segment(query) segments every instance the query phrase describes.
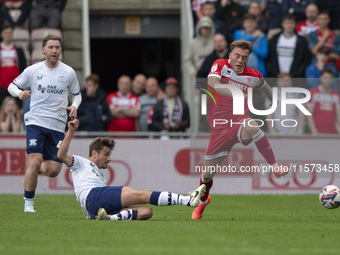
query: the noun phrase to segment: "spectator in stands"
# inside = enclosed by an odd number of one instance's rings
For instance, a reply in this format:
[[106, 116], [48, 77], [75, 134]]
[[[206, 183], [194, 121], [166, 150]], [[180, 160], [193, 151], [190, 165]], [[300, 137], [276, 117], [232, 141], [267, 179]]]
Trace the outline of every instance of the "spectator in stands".
[[134, 78], [132, 82], [132, 94], [139, 96], [145, 93], [145, 88], [146, 78], [144, 74], [137, 74]]
[[89, 131], [107, 131], [107, 126], [112, 120], [110, 110], [108, 104], [106, 100], [106, 93], [99, 87], [100, 79], [97, 74], [92, 74], [86, 78], [85, 88], [81, 90], [82, 102], [78, 109], [78, 117], [80, 124], [78, 130]]
[[107, 99], [113, 119], [108, 127], [108, 131], [124, 132], [125, 131], [137, 131], [137, 119], [140, 113], [140, 104], [138, 96], [131, 94], [131, 78], [126, 75], [122, 75], [118, 80], [118, 91], [108, 94]]
[[207, 56], [200, 68], [197, 74], [198, 79], [199, 78], [207, 78], [208, 75], [211, 69], [212, 65], [215, 61], [216, 60], [220, 58], [224, 58], [227, 59], [228, 57], [228, 44], [223, 34], [215, 34], [213, 42], [214, 42], [214, 50], [211, 54]]
[[253, 1], [252, 0], [249, 4], [248, 13], [255, 16], [258, 24], [257, 29], [261, 30], [262, 32], [266, 34], [268, 31], [268, 24], [267, 20], [262, 14], [263, 9], [262, 8], [259, 2]]
[[9, 84], [26, 68], [26, 60], [25, 55], [21, 47], [13, 43], [13, 27], [7, 24], [2, 26], [1, 35], [2, 41], [0, 45], [0, 61], [1, 59], [0, 66], [0, 86], [7, 89]]
[[231, 37], [236, 29], [240, 29], [242, 27], [242, 23], [244, 12], [243, 7], [237, 3], [233, 0], [218, 0], [216, 3], [216, 18], [223, 21], [227, 29], [227, 34], [231, 35]]
[[216, 35], [218, 33], [225, 35], [223, 36], [227, 36], [227, 30], [223, 22], [215, 17], [216, 10], [215, 3], [216, 2], [210, 1], [205, 1], [207, 2], [203, 3], [202, 8], [204, 16], [206, 16], [212, 19], [214, 23], [215, 27], [215, 31]]
[[[22, 26], [29, 14], [31, 6], [31, 0], [3, 0], [1, 1], [3, 5], [2, 9], [5, 20], [6, 21], [11, 25], [14, 26]], [[16, 10], [19, 12], [19, 16], [14, 19], [13, 18], [11, 14], [12, 10]]]
[[316, 31], [312, 32], [308, 35], [309, 48], [311, 51], [313, 55], [315, 55], [320, 47], [324, 46], [328, 48], [331, 52], [329, 55], [330, 60], [334, 61], [335, 62], [339, 60], [340, 58], [340, 38], [334, 31], [329, 28], [330, 18], [329, 13], [326, 11], [320, 11], [320, 12], [317, 19], [320, 28]]
[[145, 89], [146, 93], [140, 96], [140, 103], [141, 109], [139, 119], [139, 130], [143, 132], [149, 131], [148, 130], [148, 115], [150, 108], [154, 106], [157, 102], [158, 91], [160, 90], [159, 85], [157, 79], [153, 77], [149, 77], [146, 81], [146, 84]]
[[292, 78], [305, 77], [305, 73], [306, 67], [310, 64], [311, 56], [306, 38], [296, 34], [295, 28], [296, 24], [294, 15], [290, 14], [285, 14], [282, 19], [282, 23], [283, 31], [280, 33], [273, 36], [269, 41], [269, 51], [267, 64], [268, 77], [277, 77], [279, 73], [287, 73], [291, 74]]
[[282, 0], [268, 0], [268, 5], [267, 5], [269, 20], [269, 28], [273, 29], [276, 28], [281, 28], [282, 12]]
[[209, 2], [215, 2], [218, 0], [192, 0], [192, 9], [198, 20], [199, 20], [203, 17], [207, 15], [203, 10], [203, 7], [204, 3]]
[[15, 99], [16, 98], [10, 97], [12, 96], [7, 96], [4, 100], [1, 106], [0, 125], [1, 123], [0, 130], [2, 132], [22, 132], [23, 130], [23, 125], [21, 113], [18, 105]]
[[[271, 134], [289, 135], [296, 134], [302, 134], [304, 130], [305, 124], [305, 120], [304, 115], [295, 104], [287, 104], [286, 109], [286, 115], [282, 115], [281, 111], [281, 107], [277, 107], [274, 113], [266, 115], [268, 131]], [[276, 84], [278, 88], [278, 98], [281, 98], [281, 89], [285, 87], [292, 87], [292, 82], [291, 75], [287, 73], [282, 73], [278, 75], [277, 83]], [[286, 119], [296, 120], [297, 124], [295, 127], [286, 127], [281, 125], [281, 121]], [[301, 95], [296, 93], [287, 93], [287, 99], [297, 99], [301, 98]], [[266, 110], [271, 108], [270, 101], [266, 98], [265, 105]], [[275, 119], [278, 121], [271, 121]]]
[[196, 36], [190, 44], [188, 48], [186, 56], [184, 61], [191, 78], [192, 79], [196, 78], [197, 72], [204, 60], [213, 50], [213, 37], [215, 33], [215, 28], [212, 20], [208, 17], [204, 17], [197, 23], [196, 30]]
[[310, 4], [315, 4], [317, 0], [282, 0], [282, 10], [284, 15], [287, 14], [292, 14], [295, 16], [297, 24], [305, 20], [306, 19], [305, 12], [306, 7]]
[[[13, 44], [13, 27], [8, 24], [2, 25], [1, 34], [2, 41], [0, 45], [0, 106], [5, 97], [9, 95], [7, 89], [9, 85], [26, 67], [26, 58], [23, 50], [20, 46]], [[22, 100], [18, 99], [17, 103]], [[20, 102], [19, 107], [22, 103]]]
[[[316, 87], [320, 84], [320, 79], [322, 72], [325, 68], [330, 69], [332, 70], [334, 74], [334, 78], [338, 78], [338, 73], [336, 69], [333, 65], [327, 63], [329, 59], [328, 55], [329, 55], [330, 51], [327, 47], [323, 46], [318, 49], [318, 50], [316, 54], [316, 61], [315, 61], [307, 67], [306, 72], [306, 76], [309, 87], [312, 89]], [[338, 84], [337, 79], [334, 79], [334, 81], [332, 85], [332, 89], [336, 91], [338, 91]]]
[[31, 30], [41, 28], [45, 25], [49, 28], [53, 28], [57, 29], [60, 28], [61, 24], [61, 14], [66, 4], [66, 0], [35, 0], [35, 5], [32, 10], [31, 13], [30, 17], [31, 25]]
[[249, 67], [259, 71], [263, 77], [267, 77], [266, 65], [265, 60], [268, 54], [268, 46], [266, 36], [260, 29], [256, 29], [258, 25], [257, 18], [253, 15], [248, 13], [244, 15], [243, 28], [245, 29], [239, 30], [234, 31], [234, 40], [241, 40], [243, 39], [247, 41], [251, 41], [253, 45], [253, 52], [249, 55], [249, 59], [247, 65]]
[[306, 7], [305, 14], [307, 18], [306, 20], [301, 22], [298, 24], [296, 29], [298, 34], [302, 36], [308, 37], [309, 33], [316, 31], [319, 29], [319, 25], [317, 21], [318, 12], [318, 8], [317, 5], [313, 4], [310, 4]]
[[157, 102], [154, 108], [151, 127], [152, 131], [175, 132], [185, 131], [190, 125], [190, 120], [189, 109], [187, 103], [182, 100], [178, 95], [180, 88], [178, 83], [176, 79], [170, 76], [165, 83], [164, 89], [166, 96], [163, 100]]
[[317, 4], [319, 8], [319, 10], [326, 10], [329, 12], [331, 21], [330, 23], [330, 27], [332, 30], [339, 29], [340, 29], [340, 1], [338, 0], [317, 0]]
[[[233, 0], [242, 6], [245, 12], [248, 12], [250, 7], [251, 3], [255, 1], [253, 0]], [[267, 0], [258, 0], [255, 2], [259, 3], [260, 9], [261, 7], [261, 12], [265, 10], [267, 4]]]
[[307, 110], [313, 115], [307, 116], [307, 122], [310, 130], [312, 134], [319, 134], [326, 133], [331, 134], [340, 133], [340, 109], [339, 94], [331, 88], [333, 83], [334, 75], [333, 71], [329, 69], [324, 69], [321, 76], [320, 81], [321, 82], [319, 86], [311, 90], [311, 98], [307, 105]]

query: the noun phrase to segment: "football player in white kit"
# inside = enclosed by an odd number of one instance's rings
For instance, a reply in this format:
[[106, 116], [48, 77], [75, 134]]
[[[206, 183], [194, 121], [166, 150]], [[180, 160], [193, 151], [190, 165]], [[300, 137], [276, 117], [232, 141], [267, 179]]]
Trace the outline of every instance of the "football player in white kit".
[[[61, 169], [62, 163], [57, 157], [58, 149], [63, 139], [67, 118], [67, 110], [70, 111], [69, 117], [73, 119], [77, 117], [77, 110], [81, 102], [81, 97], [79, 84], [74, 69], [58, 60], [62, 49], [62, 38], [54, 35], [47, 35], [42, 42], [42, 52], [47, 58], [43, 61], [32, 65], [28, 67], [9, 85], [8, 90], [12, 96], [25, 100], [31, 96], [30, 107], [30, 111], [26, 113], [24, 117], [26, 128], [27, 138], [26, 136], [28, 159], [28, 168], [25, 174], [24, 183], [24, 197], [25, 203], [24, 212], [35, 212], [34, 207], [35, 190], [37, 186], [38, 172], [50, 177], [56, 177], [59, 173]], [[73, 95], [72, 101], [72, 105], [68, 107], [68, 91]], [[42, 164], [43, 159], [45, 160]]]
[[69, 146], [73, 135], [79, 125], [79, 120], [75, 119], [68, 122], [68, 130], [57, 154], [58, 158], [68, 166], [71, 170], [74, 188], [77, 199], [83, 210], [86, 218], [90, 219], [107, 220], [144, 220], [152, 217], [152, 209], [147, 206], [134, 206], [141, 204], [151, 204], [159, 206], [182, 205], [196, 207], [199, 201], [200, 197], [204, 195], [205, 189], [205, 184], [202, 185], [189, 195], [185, 196], [174, 193], [163, 191], [134, 190], [126, 186], [107, 186], [106, 181], [100, 169], [106, 169], [111, 159], [111, 154], [115, 144], [114, 139], [106, 137], [104, 138], [99, 137], [95, 138], [89, 146], [89, 155], [88, 159], [80, 156], [72, 155], [68, 153]]

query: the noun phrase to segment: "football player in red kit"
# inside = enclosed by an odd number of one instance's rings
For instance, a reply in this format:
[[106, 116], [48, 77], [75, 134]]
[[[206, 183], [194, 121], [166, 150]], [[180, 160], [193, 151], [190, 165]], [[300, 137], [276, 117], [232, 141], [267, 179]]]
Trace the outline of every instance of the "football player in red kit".
[[[229, 55], [229, 59], [219, 59], [214, 62], [208, 77], [208, 85], [214, 88], [220, 96], [221, 100], [221, 105], [215, 105], [211, 97], [208, 104], [209, 108], [208, 118], [211, 128], [211, 134], [209, 139], [209, 143], [204, 156], [204, 168], [209, 168], [209, 166], [220, 166], [231, 150], [236, 143], [247, 145], [254, 141], [258, 150], [263, 156], [269, 165], [276, 178], [286, 175], [289, 171], [276, 163], [275, 157], [268, 140], [264, 133], [260, 129], [256, 121], [251, 119], [248, 113], [247, 94], [248, 88], [258, 88], [272, 103], [272, 89], [264, 80], [260, 72], [246, 66], [253, 48], [251, 42], [243, 40], [237, 40], [230, 45], [231, 51]], [[206, 185], [206, 191], [205, 195], [201, 197], [199, 205], [192, 213], [192, 219], [200, 219], [205, 208], [210, 202], [209, 191], [213, 184], [213, 178], [216, 172], [206, 172], [201, 174], [200, 183]], [[233, 99], [231, 91], [226, 88], [216, 88], [215, 84], [227, 84], [235, 86], [242, 90], [244, 97], [244, 105], [245, 115], [233, 115]], [[216, 125], [215, 120], [228, 120], [228, 124], [222, 125]]]

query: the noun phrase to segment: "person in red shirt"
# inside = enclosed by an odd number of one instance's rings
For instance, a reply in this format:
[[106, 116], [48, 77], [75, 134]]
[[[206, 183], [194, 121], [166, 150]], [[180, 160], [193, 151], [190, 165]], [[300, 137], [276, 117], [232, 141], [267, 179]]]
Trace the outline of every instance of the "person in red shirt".
[[[23, 50], [19, 45], [14, 45], [13, 40], [13, 28], [10, 24], [6, 24], [1, 27], [1, 35], [2, 41], [0, 45], [0, 106], [3, 101], [5, 97], [9, 95], [7, 89], [9, 85], [26, 67], [26, 58]], [[21, 102], [19, 102], [18, 100], [19, 106], [21, 106]]]
[[317, 87], [311, 90], [311, 98], [307, 106], [308, 111], [312, 113], [312, 115], [307, 117], [307, 122], [310, 130], [312, 134], [316, 134], [325, 133], [331, 134], [340, 133], [340, 110], [339, 95], [336, 91], [332, 89], [332, 85], [334, 80], [334, 72], [330, 69], [324, 69], [320, 78], [321, 84]]
[[319, 29], [319, 25], [317, 21], [318, 12], [318, 8], [317, 5], [313, 4], [310, 4], [306, 7], [305, 14], [307, 18], [306, 20], [301, 22], [297, 25], [296, 30], [299, 35], [307, 37], [309, 33], [316, 31]]
[[140, 106], [139, 97], [135, 95], [131, 94], [131, 86], [132, 82], [130, 77], [126, 75], [122, 75], [118, 80], [118, 91], [108, 94], [107, 99], [110, 109], [113, 120], [108, 126], [108, 131], [122, 132], [127, 131], [137, 131], [137, 119], [140, 113]]
[[315, 55], [320, 47], [324, 46], [328, 48], [331, 52], [329, 55], [330, 60], [335, 61], [335, 62], [340, 60], [340, 38], [334, 31], [329, 28], [330, 18], [330, 14], [326, 11], [320, 11], [320, 12], [317, 19], [319, 26], [319, 30], [309, 33], [308, 37], [309, 49], [310, 49], [312, 54]]
[[[240, 143], [245, 146], [254, 141], [257, 148], [269, 165], [276, 178], [280, 178], [288, 173], [288, 170], [277, 164], [273, 151], [266, 136], [261, 130], [256, 121], [251, 119], [248, 112], [247, 96], [248, 88], [258, 88], [272, 103], [272, 89], [264, 80], [260, 72], [246, 66], [253, 48], [251, 42], [243, 40], [237, 40], [230, 45], [231, 51], [229, 55], [229, 59], [219, 59], [214, 62], [208, 77], [208, 85], [216, 90], [222, 102], [215, 105], [213, 98], [209, 97], [208, 107], [209, 111], [208, 118], [211, 128], [211, 132], [208, 145], [204, 157], [203, 167], [207, 169], [221, 166], [235, 144]], [[199, 182], [206, 185], [206, 191], [205, 195], [201, 197], [199, 206], [195, 208], [192, 214], [192, 219], [201, 219], [204, 208], [209, 204], [210, 200], [209, 192], [213, 184], [213, 178], [217, 171], [203, 171]], [[244, 100], [244, 115], [233, 115], [233, 106], [234, 100], [230, 89], [224, 88], [216, 88], [216, 85], [223, 83], [239, 88], [243, 92]], [[227, 120], [228, 123], [215, 125], [217, 120]]]

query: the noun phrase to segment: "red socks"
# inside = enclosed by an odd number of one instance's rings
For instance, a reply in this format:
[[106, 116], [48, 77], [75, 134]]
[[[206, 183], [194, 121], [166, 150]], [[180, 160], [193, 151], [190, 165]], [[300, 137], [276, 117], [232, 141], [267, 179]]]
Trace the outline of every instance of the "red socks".
[[267, 162], [268, 164], [272, 165], [276, 163], [275, 157], [273, 151], [267, 138], [264, 133], [260, 130], [253, 136], [253, 139], [258, 150], [263, 156]]

